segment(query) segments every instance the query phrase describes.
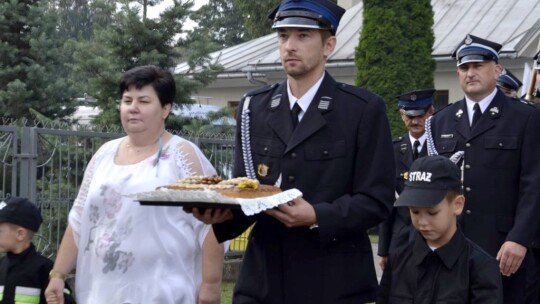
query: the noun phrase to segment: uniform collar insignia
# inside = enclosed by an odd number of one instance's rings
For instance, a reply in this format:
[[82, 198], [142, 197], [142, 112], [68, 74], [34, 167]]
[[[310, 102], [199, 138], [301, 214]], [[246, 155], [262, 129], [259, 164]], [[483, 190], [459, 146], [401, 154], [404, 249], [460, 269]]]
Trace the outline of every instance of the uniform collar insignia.
[[461, 118], [462, 114], [463, 114], [463, 110], [461, 109], [460, 109], [456, 112], [455, 116], [458, 118]]
[[273, 96], [271, 100], [270, 107], [271, 109], [275, 109], [276, 108], [280, 105], [282, 94], [278, 94], [274, 96]]
[[323, 110], [328, 110], [329, 107], [332, 100], [332, 97], [326, 96], [322, 96], [320, 100], [318, 105], [318, 109]]
[[498, 107], [493, 107], [489, 109], [491, 116], [495, 116], [495, 115], [499, 114], [499, 110]]

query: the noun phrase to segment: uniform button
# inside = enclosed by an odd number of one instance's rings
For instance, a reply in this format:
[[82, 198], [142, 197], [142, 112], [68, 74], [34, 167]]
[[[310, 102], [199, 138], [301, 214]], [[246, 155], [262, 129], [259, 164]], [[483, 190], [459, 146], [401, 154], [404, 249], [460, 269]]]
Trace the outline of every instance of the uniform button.
[[265, 153], [268, 153], [268, 149], [269, 151], [268, 147], [264, 147], [264, 149], [263, 149]]
[[336, 242], [337, 240], [337, 238], [333, 238], [332, 241]]
[[464, 212], [468, 215], [471, 215], [472, 213], [472, 211], [471, 210], [467, 210]]
[[291, 158], [296, 158], [297, 154], [296, 156], [296, 153], [292, 152], [294, 153], [291, 153]]
[[503, 147], [504, 146], [502, 142], [501, 141], [498, 145], [501, 147]]
[[290, 183], [294, 183], [295, 179], [295, 177], [294, 176], [290, 176], [289, 175], [288, 180]]
[[472, 167], [468, 164], [466, 164], [465, 167], [465, 169], [469, 169]]
[[465, 190], [466, 192], [470, 192], [471, 190], [471, 188], [470, 187], [466, 187]]
[[328, 156], [329, 154], [330, 153], [326, 150], [325, 150], [322, 152], [324, 156]]
[[471, 144], [470, 143], [466, 143], [465, 147], [466, 146], [467, 147], [471, 147]]

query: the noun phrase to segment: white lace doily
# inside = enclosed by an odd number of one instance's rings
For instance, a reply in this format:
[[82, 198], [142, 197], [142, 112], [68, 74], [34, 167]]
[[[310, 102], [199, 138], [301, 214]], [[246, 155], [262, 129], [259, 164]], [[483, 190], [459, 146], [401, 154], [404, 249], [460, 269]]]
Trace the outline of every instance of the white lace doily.
[[164, 189], [159, 190], [139, 193], [134, 195], [133, 199], [139, 201], [168, 202], [190, 202], [213, 203], [238, 204], [246, 215], [253, 215], [287, 202], [302, 196], [302, 193], [297, 189], [290, 189], [274, 195], [265, 197], [248, 199], [226, 197], [212, 190], [207, 189], [201, 190], [190, 190], [184, 191]]

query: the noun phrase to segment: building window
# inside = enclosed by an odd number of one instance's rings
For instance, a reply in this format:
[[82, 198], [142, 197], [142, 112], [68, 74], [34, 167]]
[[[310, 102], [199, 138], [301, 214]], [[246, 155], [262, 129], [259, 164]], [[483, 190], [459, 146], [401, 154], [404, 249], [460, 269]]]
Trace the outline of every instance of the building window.
[[437, 90], [435, 94], [434, 106], [436, 111], [441, 109], [447, 105], [448, 105], [449, 101], [449, 91], [447, 90]]

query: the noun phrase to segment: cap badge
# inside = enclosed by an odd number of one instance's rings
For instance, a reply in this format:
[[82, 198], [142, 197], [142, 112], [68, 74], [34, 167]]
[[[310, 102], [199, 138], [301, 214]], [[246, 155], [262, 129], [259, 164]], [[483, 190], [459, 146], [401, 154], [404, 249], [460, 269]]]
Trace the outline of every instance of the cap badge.
[[458, 118], [461, 118], [462, 114], [463, 114], [463, 110], [461, 109], [460, 109], [456, 112], [455, 116]]
[[259, 164], [258, 167], [257, 172], [259, 176], [264, 177], [268, 175], [269, 171], [269, 166], [265, 164]]
[[492, 116], [494, 116], [498, 114], [499, 112], [499, 111], [498, 107], [492, 107], [490, 110], [491, 117]]
[[410, 96], [410, 100], [412, 101], [416, 101], [417, 97], [415, 94], [413, 94]]
[[470, 45], [473, 41], [471, 37], [469, 36], [471, 35], [467, 35], [467, 36], [464, 42], [465, 42], [466, 45]]
[[0, 203], [0, 210], [7, 206], [7, 204], [3, 201], [1, 202]]

